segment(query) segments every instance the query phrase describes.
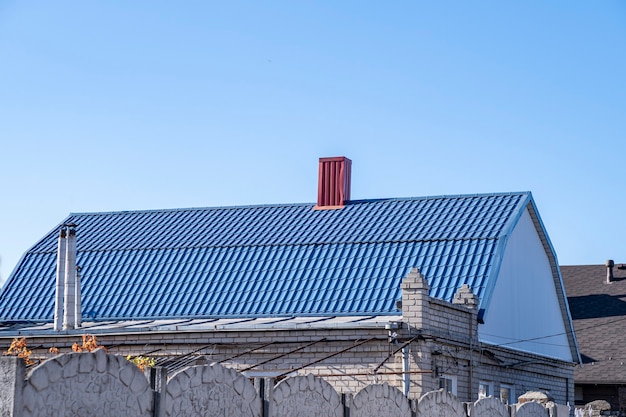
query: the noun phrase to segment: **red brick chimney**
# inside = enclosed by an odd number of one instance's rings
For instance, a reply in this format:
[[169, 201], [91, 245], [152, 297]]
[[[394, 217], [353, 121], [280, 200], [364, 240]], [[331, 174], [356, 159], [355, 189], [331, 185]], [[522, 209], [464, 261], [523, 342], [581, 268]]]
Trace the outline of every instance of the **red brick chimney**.
[[332, 209], [343, 208], [346, 201], [350, 200], [351, 162], [348, 158], [342, 156], [340, 157], [319, 158], [318, 196], [317, 205], [314, 209]]

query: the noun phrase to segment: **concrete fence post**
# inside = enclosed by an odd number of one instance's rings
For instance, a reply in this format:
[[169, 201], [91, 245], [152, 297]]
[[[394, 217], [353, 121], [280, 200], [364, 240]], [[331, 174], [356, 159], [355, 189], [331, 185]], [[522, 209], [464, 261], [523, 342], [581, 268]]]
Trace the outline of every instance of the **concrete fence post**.
[[0, 417], [21, 417], [23, 408], [23, 394], [22, 389], [24, 384], [25, 372], [25, 364], [23, 359], [12, 356], [2, 356], [0, 359]]
[[162, 367], [155, 367], [153, 368], [149, 368], [145, 371], [148, 373], [151, 388], [154, 392], [153, 413], [154, 417], [165, 417], [165, 401], [166, 395], [165, 395], [167, 384], [167, 369]]

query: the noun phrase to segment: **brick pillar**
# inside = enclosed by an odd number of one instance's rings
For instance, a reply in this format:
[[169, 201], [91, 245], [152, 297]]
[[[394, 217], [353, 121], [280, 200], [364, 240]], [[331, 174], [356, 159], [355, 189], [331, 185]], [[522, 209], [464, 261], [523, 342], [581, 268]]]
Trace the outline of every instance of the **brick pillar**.
[[455, 304], [461, 304], [467, 306], [468, 308], [475, 309], [478, 307], [479, 300], [477, 295], [474, 294], [472, 290], [467, 284], [463, 284], [457, 291], [454, 295], [452, 303]]
[[[430, 303], [429, 290], [429, 286], [426, 280], [417, 268], [413, 268], [409, 273], [402, 281], [401, 285], [402, 295], [402, 309], [403, 323], [408, 326], [409, 338], [421, 333], [427, 333], [430, 327], [429, 320]], [[430, 348], [428, 342], [420, 338], [410, 344], [410, 354], [411, 360], [410, 367], [413, 371], [417, 369], [425, 373], [410, 374], [411, 386], [409, 393], [409, 398], [417, 399], [422, 395], [438, 386], [431, 373], [432, 368]]]
[[22, 389], [24, 384], [25, 370], [25, 365], [23, 359], [12, 356], [2, 356], [0, 359], [0, 416], [13, 417], [18, 417], [22, 415], [23, 404], [22, 395]]
[[469, 385], [467, 401], [471, 401], [476, 397], [473, 395], [478, 393], [478, 380], [474, 377], [473, 372], [475, 361], [474, 349], [478, 347], [478, 320], [477, 316], [479, 303], [479, 299], [478, 297], [467, 284], [463, 284], [454, 294], [452, 303], [456, 305], [461, 305], [465, 307], [469, 310], [468, 321], [468, 330], [469, 334], [468, 347], [469, 352], [468, 381], [468, 385]]
[[479, 299], [477, 295], [473, 293], [472, 289], [467, 284], [463, 284], [454, 295], [452, 303], [456, 305], [461, 305], [468, 308], [470, 313], [468, 325], [469, 329], [470, 341], [469, 339], [470, 348], [478, 345], [478, 315]]
[[428, 328], [429, 300], [429, 286], [426, 280], [417, 268], [413, 268], [409, 273], [402, 281], [401, 285], [402, 295], [402, 309], [403, 321], [413, 329], [418, 330], [422, 330]]

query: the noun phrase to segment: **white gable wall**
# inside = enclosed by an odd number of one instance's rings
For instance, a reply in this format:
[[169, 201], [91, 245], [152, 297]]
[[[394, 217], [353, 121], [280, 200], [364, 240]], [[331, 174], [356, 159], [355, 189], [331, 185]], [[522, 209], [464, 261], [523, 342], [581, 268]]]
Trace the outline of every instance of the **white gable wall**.
[[484, 324], [478, 325], [479, 337], [481, 341], [572, 362], [572, 357], [558, 300], [549, 260], [527, 208], [512, 233], [506, 246], [500, 270], [487, 312], [484, 317]]

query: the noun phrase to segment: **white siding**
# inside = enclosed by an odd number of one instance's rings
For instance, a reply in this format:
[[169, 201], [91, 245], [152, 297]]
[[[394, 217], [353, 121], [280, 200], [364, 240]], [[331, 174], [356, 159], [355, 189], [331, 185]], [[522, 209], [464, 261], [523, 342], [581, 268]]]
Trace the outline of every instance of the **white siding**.
[[570, 350], [549, 261], [529, 213], [526, 209], [512, 233], [506, 246], [500, 270], [488, 309], [484, 318], [484, 324], [479, 325], [479, 339], [484, 342], [508, 347], [568, 361], [573, 359]]

